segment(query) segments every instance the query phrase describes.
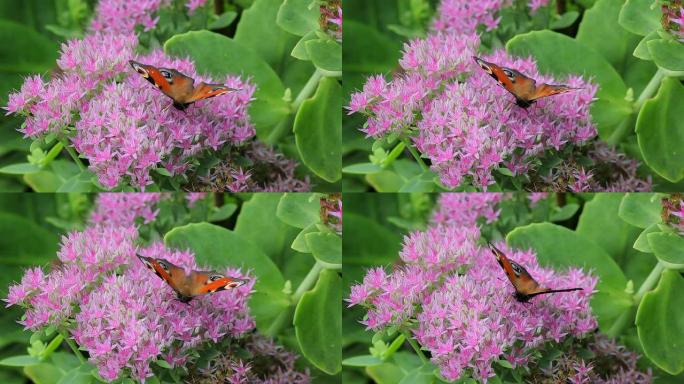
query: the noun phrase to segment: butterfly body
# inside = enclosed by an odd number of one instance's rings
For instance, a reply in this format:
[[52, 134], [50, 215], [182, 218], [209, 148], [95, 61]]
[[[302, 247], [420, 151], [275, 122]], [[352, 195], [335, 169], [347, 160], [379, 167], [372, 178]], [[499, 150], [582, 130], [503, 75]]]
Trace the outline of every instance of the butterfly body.
[[193, 79], [174, 69], [164, 68], [159, 68], [130, 60], [129, 63], [138, 73], [172, 99], [174, 107], [179, 110], [184, 110], [191, 104], [200, 100], [217, 96], [236, 90], [221, 84], [209, 84], [201, 82], [195, 87]]
[[480, 67], [516, 98], [516, 105], [526, 109], [536, 102], [537, 100], [541, 98], [568, 92], [579, 89], [563, 85], [542, 84], [538, 86], [535, 80], [514, 69], [499, 66], [495, 64], [483, 60], [477, 57], [473, 56], [473, 58]]
[[213, 271], [193, 271], [186, 273], [184, 269], [162, 259], [150, 258], [138, 255], [143, 264], [168, 284], [176, 292], [178, 299], [182, 302], [187, 303], [197, 296], [216, 292], [229, 289], [233, 289], [245, 284], [248, 280], [230, 277]]
[[492, 244], [489, 244], [490, 249], [495, 256], [497, 261], [502, 268], [515, 289], [514, 298], [520, 302], [525, 303], [537, 295], [582, 290], [582, 288], [554, 289], [540, 287], [539, 283], [534, 279], [524, 267], [514, 261], [509, 259], [506, 255]]

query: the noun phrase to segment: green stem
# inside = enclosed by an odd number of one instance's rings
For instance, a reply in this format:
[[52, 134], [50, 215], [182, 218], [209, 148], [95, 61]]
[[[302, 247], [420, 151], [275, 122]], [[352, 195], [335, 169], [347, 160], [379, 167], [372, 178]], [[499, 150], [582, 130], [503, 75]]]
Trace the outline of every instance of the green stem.
[[48, 152], [45, 157], [41, 162], [41, 166], [47, 166], [53, 160], [57, 157], [64, 147], [64, 144], [61, 142], [57, 142]]
[[295, 113], [303, 102], [303, 101], [310, 97], [315, 90], [318, 84], [323, 77], [323, 73], [317, 68], [304, 86], [295, 99], [292, 104], [292, 109]]
[[406, 330], [402, 329], [400, 332], [404, 335], [406, 339], [416, 352], [423, 363], [425, 364], [429, 363], [429, 361], [420, 348], [420, 347], [417, 343], [410, 335]]
[[633, 297], [634, 305], [623, 312], [613, 325], [606, 333], [610, 337], [615, 338], [622, 333], [624, 329], [630, 322], [634, 316], [635, 312], [639, 305], [641, 300], [646, 292], [650, 291], [659, 279], [665, 267], [661, 262], [658, 262], [644, 282], [642, 284], [637, 292]]
[[638, 112], [643, 105], [643, 104], [647, 99], [651, 98], [653, 94], [657, 91], [661, 82], [665, 76], [665, 73], [663, 69], [659, 68], [647, 85], [639, 96], [637, 100], [634, 104], [634, 109]]
[[82, 162], [73, 148], [68, 144], [64, 138], [60, 137], [59, 140], [61, 144], [62, 144], [74, 161], [78, 166], [81, 171], [87, 170], [85, 166]]
[[77, 356], [81, 363], [85, 363], [86, 361], [85, 357], [83, 356], [74, 341], [70, 339], [66, 333], [63, 329], [59, 329], [58, 333], [59, 332], [70, 347], [76, 356]]
[[292, 315], [294, 309], [305, 292], [311, 289], [317, 280], [320, 273], [324, 268], [323, 264], [318, 261], [311, 269], [307, 275], [300, 284], [291, 298], [291, 304], [280, 313], [265, 333], [267, 336], [274, 337], [285, 327]]
[[428, 172], [429, 168], [422, 159], [417, 151], [407, 139], [402, 137], [401, 140], [406, 146], [414, 158], [419, 164], [423, 170]]
[[[302, 103], [312, 95], [324, 75], [318, 68], [315, 71], [291, 104], [290, 114], [297, 112]], [[282, 119], [278, 125], [273, 130], [264, 141], [271, 146], [275, 145], [278, 141], [290, 131], [292, 130], [292, 122], [289, 116]]]
[[[651, 98], [657, 90], [665, 75], [665, 72], [659, 68], [636, 100], [633, 105], [633, 113], [638, 114], [641, 108], [647, 99]], [[632, 125], [633, 121], [631, 118], [625, 118], [606, 141], [610, 146], [615, 146], [623, 140], [628, 134]]]

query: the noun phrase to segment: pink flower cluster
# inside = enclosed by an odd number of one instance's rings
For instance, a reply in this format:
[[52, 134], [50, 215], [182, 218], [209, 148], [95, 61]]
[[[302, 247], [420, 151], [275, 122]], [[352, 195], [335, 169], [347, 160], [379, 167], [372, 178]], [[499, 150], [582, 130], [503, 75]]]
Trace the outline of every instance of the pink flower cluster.
[[95, 17], [92, 22], [90, 28], [94, 31], [101, 31], [118, 34], [125, 33], [130, 33], [138, 25], [143, 25], [145, 32], [154, 28], [159, 18], [151, 16], [161, 7], [169, 4], [171, 0], [139, 0], [135, 1], [117, 0], [100, 0], [95, 11]]
[[[216, 151], [227, 144], [240, 144], [255, 135], [247, 110], [255, 89], [254, 85], [232, 76], [221, 79], [227, 86], [238, 90], [213, 99], [196, 103], [183, 112], [170, 107], [171, 101], [143, 78], [128, 65], [128, 60], [134, 56], [133, 50], [138, 41], [134, 35], [112, 35], [95, 33], [81, 40], [73, 40], [63, 45], [62, 54], [58, 62], [64, 73], [62, 77], [54, 79], [46, 84], [38, 77], [30, 78], [19, 92], [11, 95], [7, 110], [11, 113], [20, 113], [27, 116], [24, 132], [26, 136], [35, 137], [48, 133], [62, 134], [67, 127], [73, 125], [76, 131], [71, 140], [75, 149], [90, 162], [90, 169], [96, 173], [101, 184], [110, 190], [126, 181], [132, 186], [143, 188], [152, 183], [151, 173], [160, 168], [173, 175], [181, 174], [190, 167], [190, 158], [208, 150]], [[214, 82], [210, 78], [199, 76], [189, 60], [168, 58], [159, 50], [137, 58], [141, 62], [174, 68], [199, 81]], [[123, 72], [127, 74], [121, 82], [112, 81]]]
[[[492, 171], [504, 166], [515, 175], [528, 171], [530, 162], [548, 149], [558, 150], [568, 144], [581, 145], [597, 135], [588, 110], [598, 87], [571, 75], [565, 83], [580, 90], [556, 96], [552, 100], [542, 99], [527, 110], [514, 106], [514, 97], [487, 75], [473, 60], [477, 38], [472, 36], [449, 34], [434, 34], [425, 39], [412, 41], [404, 48], [404, 55], [400, 62], [406, 73], [387, 83], [381, 76], [371, 77], [365, 85], [363, 91], [352, 95], [349, 108], [352, 113], [359, 112], [369, 115], [364, 133], [377, 138], [392, 133], [409, 135], [417, 149], [432, 162], [432, 169], [438, 173], [443, 184], [452, 189], [467, 181], [476, 186], [485, 188], [494, 182]], [[517, 69], [541, 83], [559, 83], [554, 78], [540, 75], [533, 59], [511, 59], [500, 49], [484, 59], [500, 65]]]
[[[81, 312], [76, 315], [76, 327], [72, 334], [77, 343], [89, 351], [91, 362], [98, 366], [100, 375], [108, 380], [114, 380], [125, 370], [130, 372], [131, 377], [142, 380], [153, 375], [149, 367], [160, 355], [172, 366], [184, 365], [188, 360], [190, 349], [198, 347], [206, 341], [216, 342], [225, 336], [238, 337], [254, 328], [254, 321], [248, 314], [247, 302], [255, 280], [236, 289], [209, 295], [185, 304], [175, 299], [175, 293], [166, 283], [149, 272], [138, 259], [130, 258], [131, 267], [121, 275], [112, 274], [104, 278], [100, 288], [89, 293], [81, 305]], [[168, 251], [162, 244], [158, 243], [138, 252], [145, 256], [165, 259], [172, 263], [188, 269], [198, 269], [192, 254], [188, 252]], [[229, 268], [222, 271], [228, 275], [243, 278], [249, 278], [238, 270]]]
[[[498, 26], [501, 19], [498, 12], [502, 9], [513, 5], [513, 0], [481, 0], [477, 1], [463, 0], [442, 0], [438, 8], [436, 16], [431, 28], [436, 31], [446, 31], [458, 34], [466, 34], [478, 31], [478, 27], [482, 26], [486, 31], [490, 31], [494, 29]], [[549, 0], [528, 0], [528, 6], [532, 14], [535, 13], [539, 8], [548, 5]]]
[[417, 316], [418, 327], [414, 332], [416, 340], [431, 352], [432, 362], [439, 366], [443, 376], [450, 380], [456, 380], [466, 371], [475, 379], [485, 381], [494, 375], [492, 363], [503, 356], [514, 365], [527, 363], [527, 352], [549, 341], [559, 342], [567, 336], [581, 337], [597, 327], [596, 319], [592, 316], [589, 301], [598, 279], [584, 274], [581, 270], [573, 268], [563, 274], [538, 266], [535, 253], [528, 251], [517, 251], [501, 248], [511, 258], [525, 267], [541, 286], [558, 288], [581, 287], [582, 291], [549, 295], [532, 299], [532, 304], [519, 303], [513, 297], [514, 289], [507, 279], [493, 277], [504, 275], [489, 248], [483, 247], [471, 255], [471, 264], [465, 273], [449, 275], [443, 284], [422, 301], [422, 310]]
[[19, 284], [10, 286], [6, 301], [9, 305], [21, 305], [27, 307], [25, 319], [19, 322], [28, 329], [35, 330], [50, 325], [56, 325], [73, 315], [76, 305], [84, 300], [87, 293], [101, 276], [111, 272], [122, 264], [126, 263], [135, 252], [133, 242], [138, 232], [132, 227], [115, 227], [93, 226], [82, 232], [74, 232], [62, 238], [62, 245], [58, 255], [63, 267], [46, 275], [39, 267], [28, 270]]
[[97, 197], [95, 208], [91, 213], [90, 222], [100, 225], [123, 226], [133, 226], [138, 218], [142, 218], [144, 223], [150, 223], [155, 219], [159, 211], [154, 207], [163, 196], [161, 193], [100, 193]]
[[433, 286], [445, 273], [468, 263], [471, 254], [475, 249], [475, 242], [479, 235], [479, 230], [475, 227], [460, 227], [443, 225], [431, 227], [425, 231], [412, 233], [404, 238], [404, 246], [399, 256], [407, 264], [388, 274], [382, 267], [370, 269], [366, 275], [362, 284], [352, 286], [348, 301], [350, 306], [361, 305], [368, 309], [367, 318], [361, 322], [369, 329], [377, 330], [394, 325], [401, 325], [416, 315], [415, 311]]
[[178, 301], [172, 288], [144, 267], [135, 255], [165, 259], [188, 270], [199, 269], [191, 252], [170, 251], [158, 242], [144, 248], [137, 248], [138, 231], [133, 225], [138, 216], [150, 221], [157, 215], [153, 205], [160, 200], [161, 194], [106, 194], [98, 197], [98, 206], [91, 216], [91, 225], [81, 232], [73, 232], [63, 237], [58, 256], [61, 263], [47, 274], [40, 267], [28, 270], [20, 283], [10, 286], [6, 305], [20, 305], [26, 309], [26, 315], [21, 322], [27, 329], [36, 330], [49, 326], [66, 326], [77, 343], [89, 353], [91, 362], [97, 366], [101, 376], [110, 382], [123, 375], [142, 380], [152, 375], [150, 364], [159, 359], [164, 359], [172, 366], [184, 365], [190, 358], [191, 351], [208, 341], [216, 342], [226, 336], [237, 337], [253, 329], [255, 324], [249, 313], [247, 303], [255, 280], [237, 269], [227, 268], [220, 271], [230, 276], [248, 279], [248, 283], [238, 288], [205, 296], [185, 304]]
[[412, 330], [415, 339], [431, 353], [432, 361], [448, 380], [456, 380], [465, 373], [478, 380], [486, 382], [493, 374], [492, 363], [505, 358], [514, 365], [526, 363], [532, 350], [549, 341], [558, 342], [569, 335], [580, 337], [596, 328], [596, 319], [592, 316], [589, 301], [598, 279], [574, 267], [563, 273], [540, 267], [533, 251], [515, 251], [499, 246], [513, 260], [523, 265], [542, 286], [560, 289], [580, 287], [582, 291], [544, 295], [535, 298], [526, 306], [513, 298], [514, 289], [489, 249], [476, 244], [481, 235], [476, 222], [481, 219], [492, 221], [498, 217], [497, 203], [505, 196], [501, 194], [442, 194], [431, 224], [425, 231], [417, 231], [405, 237], [400, 256], [403, 264], [389, 273], [380, 267], [370, 269], [361, 284], [353, 285], [348, 300], [349, 306], [360, 305], [368, 310], [362, 322], [368, 329], [381, 330], [394, 325]]
[[431, 221], [437, 224], [443, 224], [459, 226], [475, 226], [480, 218], [483, 218], [487, 223], [491, 223], [498, 218], [500, 211], [496, 205], [504, 198], [504, 194], [500, 193], [442, 193], [439, 197], [437, 206], [432, 216]]

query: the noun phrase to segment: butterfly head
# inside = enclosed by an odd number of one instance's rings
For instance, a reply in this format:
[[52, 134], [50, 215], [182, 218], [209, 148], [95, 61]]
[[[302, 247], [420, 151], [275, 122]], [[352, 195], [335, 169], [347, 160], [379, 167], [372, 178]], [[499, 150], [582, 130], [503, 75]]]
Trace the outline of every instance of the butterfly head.
[[149, 72], [145, 69], [144, 65], [140, 63], [133, 60], [129, 60], [129, 64], [133, 67], [134, 70], [144, 77], [147, 78], [149, 77]]

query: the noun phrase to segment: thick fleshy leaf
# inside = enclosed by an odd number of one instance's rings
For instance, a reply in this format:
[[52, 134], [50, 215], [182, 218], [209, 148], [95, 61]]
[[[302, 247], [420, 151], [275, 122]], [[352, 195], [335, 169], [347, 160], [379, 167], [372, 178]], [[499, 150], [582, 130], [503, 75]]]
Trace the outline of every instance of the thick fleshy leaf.
[[329, 374], [337, 374], [341, 369], [341, 344], [342, 312], [340, 304], [342, 302], [341, 279], [336, 271], [324, 269], [320, 274], [315, 288], [305, 293], [300, 300], [295, 311], [294, 322], [296, 336], [303, 355], [316, 367]]
[[24, 367], [23, 372], [27, 376], [31, 379], [33, 383], [38, 384], [57, 384], [62, 377], [63, 376], [63, 372], [53, 364], [45, 363], [41, 363], [41, 364]]
[[650, 99], [645, 102], [637, 118], [636, 129], [638, 142], [646, 164], [661, 176], [672, 182], [678, 182], [684, 178], [684, 120], [680, 114], [684, 109], [684, 86], [675, 78], [666, 77], [663, 81], [655, 98]]
[[278, 10], [276, 22], [279, 26], [288, 32], [299, 36], [303, 36], [309, 32], [319, 27], [320, 7], [308, 0], [285, 0]]
[[619, 209], [624, 195], [616, 193], [607, 193], [605, 194], [598, 194], [590, 201], [585, 204], [576, 229], [577, 233], [587, 238], [592, 240], [599, 245], [615, 259], [619, 260], [621, 256], [631, 249], [636, 238], [639, 234], [640, 230], [620, 219], [618, 215]]
[[0, 361], [0, 365], [5, 366], [22, 367], [40, 364], [42, 362], [37, 357], [26, 355], [20, 355], [18, 356], [13, 356], [5, 358]]
[[[618, 22], [618, 17], [624, 2], [623, 0], [599, 0], [592, 8], [587, 10], [584, 14], [577, 33], [576, 39], [602, 55], [618, 72], [622, 72], [624, 66], [627, 62], [627, 58], [632, 55], [634, 47], [640, 37], [632, 33], [621, 27]], [[595, 38], [599, 36], [602, 38]]]
[[316, 67], [321, 70], [331, 73], [342, 72], [342, 46], [334, 40], [328, 39], [317, 39], [315, 40], [310, 40], [305, 43], [305, 47], [308, 56]]
[[16, 164], [12, 164], [0, 168], [0, 173], [9, 174], [28, 174], [37, 173], [41, 171], [40, 167], [34, 164], [28, 163], [20, 163]]
[[308, 248], [317, 260], [324, 262], [328, 264], [341, 265], [342, 263], [342, 239], [336, 234], [329, 232], [313, 232], [305, 235], [305, 240]]
[[680, 41], [660, 39], [654, 39], [646, 43], [651, 57], [657, 66], [663, 69], [674, 71], [684, 71], [684, 45]]
[[627, 0], [621, 10], [619, 17], [619, 22], [622, 27], [633, 33], [643, 36], [645, 36], [660, 26], [660, 17], [661, 19], [660, 7], [652, 7], [654, 1], [650, 0]]
[[674, 375], [684, 371], [684, 319], [681, 315], [681, 309], [684, 305], [684, 279], [678, 271], [666, 269], [662, 274], [656, 289], [645, 294], [639, 306], [636, 317], [636, 324], [639, 338], [645, 354], [655, 365], [667, 372]]
[[654, 253], [648, 241], [648, 234], [661, 231], [658, 225], [654, 223], [642, 231], [639, 236], [634, 243], [633, 247], [637, 250], [647, 253]]
[[294, 125], [296, 144], [303, 162], [317, 175], [327, 181], [334, 182], [341, 178], [341, 145], [342, 124], [341, 119], [342, 101], [341, 88], [336, 79], [324, 77], [320, 82], [314, 96], [304, 101], [296, 114]]
[[652, 32], [642, 38], [642, 39], [634, 50], [633, 54], [634, 56], [643, 60], [653, 60], [649, 51], [648, 46], [648, 42], [660, 38], [656, 30]]
[[276, 216], [281, 220], [287, 224], [302, 229], [316, 222], [320, 221], [320, 200], [316, 195], [303, 193], [287, 193], [281, 197], [277, 207]]
[[349, 366], [360, 367], [373, 366], [382, 364], [384, 362], [380, 358], [370, 355], [360, 355], [349, 358], [342, 360], [342, 365]]
[[647, 235], [649, 245], [653, 252], [659, 260], [672, 264], [681, 264], [684, 268], [684, 238], [676, 233], [654, 232]]
[[661, 222], [661, 200], [664, 195], [651, 193], [628, 193], [623, 197], [618, 214], [623, 220], [632, 225], [644, 229], [654, 224]]
[[250, 107], [250, 115], [257, 129], [257, 133], [260, 138], [267, 137], [271, 129], [279, 122], [290, 113], [289, 105], [283, 100], [285, 89], [279, 77], [264, 59], [259, 56], [253, 49], [222, 35], [207, 31], [192, 31], [174, 36], [165, 42], [164, 49], [167, 54], [180, 57], [190, 56], [196, 64], [198, 71], [216, 76], [231, 74], [241, 76], [251, 76], [252, 81], [257, 85], [255, 98]]
[[255, 0], [249, 8], [242, 13], [235, 34], [234, 40], [243, 46], [248, 48], [255, 52], [278, 73], [282, 74], [285, 69], [285, 63], [284, 58], [289, 57], [291, 51], [298, 39], [298, 37], [277, 26], [277, 17], [283, 0]]
[[[300, 230], [295, 228], [276, 218], [278, 207], [282, 194], [274, 193], [261, 193], [253, 195], [251, 199], [243, 204], [235, 227], [235, 232], [245, 239], [249, 240], [256, 245], [278, 265], [284, 265], [288, 255], [291, 251], [290, 246]], [[267, 234], [268, 238], [264, 238]]]
[[0, 72], [6, 72], [22, 74], [27, 73], [38, 73], [45, 72], [51, 69], [54, 62], [57, 58], [57, 49], [56, 44], [31, 28], [21, 24], [6, 20], [0, 20], [0, 35], [4, 42], [0, 48], [0, 55], [3, 59], [0, 63]]

